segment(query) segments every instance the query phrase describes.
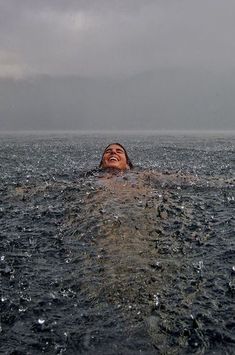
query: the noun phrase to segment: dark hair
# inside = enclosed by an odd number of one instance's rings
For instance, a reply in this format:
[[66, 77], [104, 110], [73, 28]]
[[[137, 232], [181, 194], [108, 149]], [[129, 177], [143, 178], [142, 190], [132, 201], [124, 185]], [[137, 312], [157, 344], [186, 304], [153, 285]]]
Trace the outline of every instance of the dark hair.
[[132, 162], [130, 160], [126, 150], [120, 143], [112, 143], [108, 144], [104, 150], [103, 154], [102, 155], [101, 162], [100, 160], [99, 168], [102, 168], [103, 157], [104, 157], [105, 152], [109, 146], [113, 145], [117, 145], [121, 147], [124, 151], [127, 163], [130, 169], [134, 168], [133, 167], [133, 166]]

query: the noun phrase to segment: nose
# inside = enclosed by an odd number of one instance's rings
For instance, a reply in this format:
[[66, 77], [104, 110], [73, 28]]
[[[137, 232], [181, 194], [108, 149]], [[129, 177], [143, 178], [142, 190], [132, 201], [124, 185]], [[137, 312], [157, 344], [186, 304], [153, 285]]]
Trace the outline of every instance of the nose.
[[111, 149], [110, 153], [112, 154], [116, 154], [116, 150], [115, 149]]

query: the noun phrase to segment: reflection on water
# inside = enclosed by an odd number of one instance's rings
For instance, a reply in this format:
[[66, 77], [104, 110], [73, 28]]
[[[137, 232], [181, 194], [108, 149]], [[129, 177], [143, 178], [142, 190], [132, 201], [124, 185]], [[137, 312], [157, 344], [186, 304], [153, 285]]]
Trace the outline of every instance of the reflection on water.
[[[177, 156], [182, 168], [175, 173], [170, 169], [136, 169], [124, 174], [97, 173], [80, 175], [76, 169], [77, 139], [72, 143], [59, 139], [55, 141], [48, 139], [34, 142], [6, 140], [2, 147], [1, 161], [5, 167], [1, 182], [1, 203], [0, 210], [1, 236], [0, 269], [2, 278], [0, 350], [4, 353], [51, 353], [55, 354], [86, 353], [114, 354], [119, 353], [173, 354], [182, 353], [233, 353], [234, 349], [234, 239], [234, 182], [231, 172], [230, 147], [222, 162], [218, 143], [210, 141], [207, 154], [213, 162], [218, 173], [211, 176], [211, 169], [200, 164], [201, 170], [196, 168], [200, 163], [198, 152], [205, 152], [203, 141], [180, 143], [173, 139], [171, 144], [167, 139], [158, 141], [158, 150], [166, 153], [157, 163], [162, 166]], [[88, 138], [84, 138], [79, 147], [89, 152]], [[134, 151], [139, 142], [129, 141], [130, 148]], [[188, 159], [192, 159], [191, 169], [183, 169]], [[153, 145], [145, 137], [144, 148]], [[54, 154], [45, 153], [49, 144]], [[56, 154], [63, 156], [62, 161], [58, 163]], [[224, 140], [220, 145], [228, 148], [229, 144]], [[12, 159], [4, 163], [4, 156]], [[150, 160], [152, 155], [144, 153]]]

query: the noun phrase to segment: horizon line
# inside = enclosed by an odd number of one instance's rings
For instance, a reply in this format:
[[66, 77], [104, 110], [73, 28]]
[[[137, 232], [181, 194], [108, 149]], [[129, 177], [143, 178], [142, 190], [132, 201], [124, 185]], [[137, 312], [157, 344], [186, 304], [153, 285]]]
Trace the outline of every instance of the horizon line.
[[93, 134], [119, 134], [126, 135], [130, 134], [131, 135], [144, 134], [154, 135], [177, 134], [181, 135], [182, 134], [188, 135], [195, 134], [200, 134], [204, 135], [207, 134], [211, 135], [215, 134], [228, 135], [235, 135], [235, 129], [220, 130], [202, 129], [193, 129], [181, 130], [173, 129], [139, 130], [128, 129], [126, 130], [90, 130], [92, 129], [85, 130], [81, 130], [77, 129], [77, 130], [72, 129], [66, 130], [57, 130], [49, 129], [47, 130], [4, 130], [0, 132], [0, 135], [21, 134], [30, 134], [34, 135], [41, 134], [47, 135], [50, 134], [66, 134], [79, 135], [88, 134], [86, 135]]

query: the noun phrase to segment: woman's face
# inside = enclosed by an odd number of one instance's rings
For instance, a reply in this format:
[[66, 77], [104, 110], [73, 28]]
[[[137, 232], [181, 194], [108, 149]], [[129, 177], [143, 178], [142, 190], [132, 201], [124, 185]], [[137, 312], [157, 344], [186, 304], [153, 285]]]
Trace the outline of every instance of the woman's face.
[[125, 152], [122, 147], [116, 144], [112, 144], [108, 146], [104, 152], [102, 160], [102, 168], [114, 168], [118, 169], [123, 170], [129, 169], [129, 165], [128, 165]]

